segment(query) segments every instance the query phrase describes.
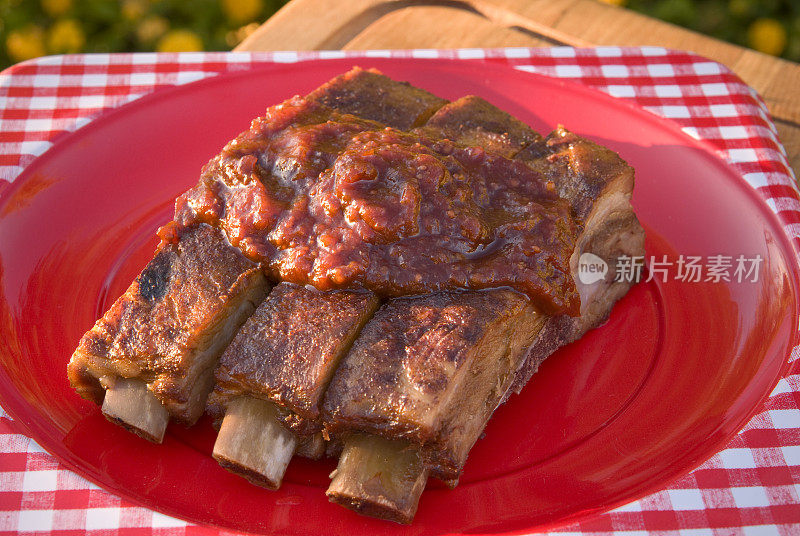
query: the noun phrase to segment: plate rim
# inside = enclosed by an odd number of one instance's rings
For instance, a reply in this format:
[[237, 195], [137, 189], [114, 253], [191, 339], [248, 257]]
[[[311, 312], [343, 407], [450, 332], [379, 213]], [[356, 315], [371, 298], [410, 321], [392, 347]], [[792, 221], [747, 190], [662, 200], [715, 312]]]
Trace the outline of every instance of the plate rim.
[[[699, 147], [706, 156], [728, 170], [730, 175], [736, 177], [738, 186], [750, 200], [755, 201], [761, 213], [767, 217], [774, 228], [780, 229], [780, 242], [792, 275], [790, 279], [795, 305], [792, 315], [795, 327], [800, 319], [800, 251], [786, 231], [785, 225], [758, 191], [746, 180], [729, 159], [722, 157], [718, 148], [704, 138], [694, 138], [683, 131], [679, 124], [627, 99], [613, 96], [598, 89], [574, 81], [518, 69], [513, 66], [459, 58], [372, 57], [360, 56], [348, 56], [341, 58], [311, 58], [288, 63], [269, 61], [253, 65], [249, 69], [216, 73], [191, 82], [160, 88], [132, 100], [104, 110], [76, 129], [58, 136], [42, 154], [34, 158], [6, 188], [0, 189], [0, 210], [7, 203], [38, 166], [48, 161], [60, 148], [88, 130], [99, 128], [124, 113], [135, 113], [136, 109], [183, 92], [195, 90], [206, 85], [223, 84], [228, 80], [264, 72], [296, 69], [322, 62], [340, 63], [347, 66], [370, 63], [417, 63], [459, 65], [469, 64], [474, 68], [483, 71], [492, 69], [524, 77], [531, 77], [547, 84], [553, 84], [603, 100], [612, 106], [621, 107], [687, 140], [687, 146]], [[525, 521], [505, 521], [505, 526], [517, 525], [521, 528], [506, 528], [496, 534], [522, 534], [534, 529], [543, 529], [564, 526], [581, 519], [587, 519], [667, 488], [678, 479], [693, 471], [723, 449], [763, 408], [777, 384], [796, 364], [789, 361], [792, 349], [800, 345], [800, 333], [793, 329], [789, 346], [789, 354], [784, 356], [781, 367], [767, 392], [763, 394], [737, 426], [737, 431], [716, 441], [712, 453], [689, 464], [688, 468], [678, 470], [655, 485], [645, 486], [645, 491], [636, 492], [588, 511], [577, 512], [555, 521], [523, 526]], [[79, 463], [61, 453], [55, 454], [40, 443], [42, 435], [18, 414], [13, 398], [25, 405], [17, 390], [11, 398], [0, 388], [0, 406], [27, 435], [68, 469], [107, 491], [145, 508], [181, 519], [191, 524], [225, 530], [231, 529], [213, 522], [187, 520], [182, 513], [170, 507], [149, 505], [122, 489], [90, 476]], [[10, 382], [0, 354], [0, 372], [6, 385]], [[269, 76], [280, 76], [279, 72], [271, 72]]]

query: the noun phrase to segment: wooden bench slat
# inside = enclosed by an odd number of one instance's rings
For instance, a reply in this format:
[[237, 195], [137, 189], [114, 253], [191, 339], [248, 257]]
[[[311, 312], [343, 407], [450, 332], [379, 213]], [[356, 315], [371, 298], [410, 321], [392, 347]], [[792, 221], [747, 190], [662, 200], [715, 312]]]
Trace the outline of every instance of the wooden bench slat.
[[[458, 8], [442, 6], [412, 6], [393, 11], [383, 16], [362, 30], [342, 48], [354, 50], [375, 48], [374, 44], [379, 42], [386, 48], [398, 49], [409, 48], [428, 48], [497, 47], [515, 46], [536, 47], [552, 45], [547, 40], [506, 27], [499, 27], [492, 21], [478, 14]], [[441, 32], [436, 30], [443, 20], [447, 21], [447, 32]]]

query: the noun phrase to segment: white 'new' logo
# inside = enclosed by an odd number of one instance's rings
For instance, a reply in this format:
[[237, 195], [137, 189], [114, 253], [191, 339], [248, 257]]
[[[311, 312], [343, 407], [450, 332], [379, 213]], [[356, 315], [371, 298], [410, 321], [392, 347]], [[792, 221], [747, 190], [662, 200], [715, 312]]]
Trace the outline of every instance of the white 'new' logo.
[[578, 277], [581, 283], [588, 285], [604, 279], [608, 271], [608, 264], [601, 258], [593, 253], [585, 252], [579, 257], [578, 270]]

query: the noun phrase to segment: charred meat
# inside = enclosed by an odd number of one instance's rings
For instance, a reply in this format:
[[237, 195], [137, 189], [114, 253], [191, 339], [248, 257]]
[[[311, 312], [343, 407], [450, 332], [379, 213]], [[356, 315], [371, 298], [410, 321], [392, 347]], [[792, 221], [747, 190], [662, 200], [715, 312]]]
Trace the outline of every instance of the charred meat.
[[[247, 321], [222, 356], [216, 370], [216, 384], [208, 404], [210, 414], [220, 421], [222, 428], [215, 447], [215, 457], [231, 470], [245, 475], [267, 487], [277, 487], [295, 446], [300, 446], [300, 452], [310, 457], [321, 457], [322, 451], [320, 408], [324, 393], [341, 357], [346, 354], [361, 329], [377, 307], [378, 299], [374, 294], [362, 291], [320, 291], [282, 282], [275, 287], [267, 298]], [[270, 438], [276, 434], [294, 438], [289, 455], [277, 455], [281, 451]], [[271, 427], [272, 434], [263, 433], [261, 441], [253, 441], [247, 436], [248, 430]], [[279, 472], [263, 473], [259, 468], [281, 468]], [[288, 451], [290, 444], [288, 438], [280, 444]], [[258, 403], [242, 401], [256, 399]]]
[[207, 396], [212, 387], [213, 372], [216, 361], [239, 327], [264, 297], [266, 282], [259, 266], [230, 245], [221, 230], [200, 223], [187, 230], [176, 243], [162, 243], [156, 254], [128, 289], [82, 338], [69, 363], [68, 372], [71, 383], [83, 397], [102, 404], [105, 415], [152, 441], [160, 442], [169, 416], [185, 424], [193, 424], [203, 413]]

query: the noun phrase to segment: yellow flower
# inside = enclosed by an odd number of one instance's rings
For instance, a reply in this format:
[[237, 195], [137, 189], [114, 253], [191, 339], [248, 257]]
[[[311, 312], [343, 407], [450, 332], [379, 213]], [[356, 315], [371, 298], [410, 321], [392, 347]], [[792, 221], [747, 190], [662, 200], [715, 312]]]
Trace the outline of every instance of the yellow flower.
[[60, 19], [49, 29], [47, 42], [49, 51], [56, 54], [81, 52], [85, 44], [85, 34], [79, 22], [73, 19]]
[[139, 23], [136, 29], [136, 34], [140, 43], [148, 45], [154, 42], [164, 35], [169, 30], [169, 23], [165, 18], [157, 16], [148, 16]]
[[752, 23], [747, 30], [748, 43], [750, 47], [761, 52], [773, 55], [780, 55], [785, 48], [787, 40], [787, 34], [783, 25], [778, 20], [767, 18], [761, 18]]
[[612, 5], [619, 6], [623, 6], [626, 4], [626, 0], [600, 0], [603, 2]]
[[39, 26], [28, 26], [24, 28], [10, 32], [6, 39], [6, 48], [9, 56], [14, 62], [18, 62], [45, 55], [46, 53], [44, 45], [44, 32]]
[[221, 7], [226, 16], [233, 22], [239, 24], [249, 22], [256, 18], [263, 10], [263, 0], [221, 0]]
[[157, 52], [180, 52], [203, 51], [203, 44], [201, 38], [195, 33], [189, 30], [181, 29], [177, 29], [169, 32], [159, 40], [157, 47]]
[[145, 0], [124, 0], [121, 7], [121, 12], [124, 19], [131, 21], [135, 21], [141, 18], [147, 10], [147, 6]]
[[67, 12], [72, 6], [72, 0], [41, 0], [41, 5], [43, 9], [46, 13], [52, 17], [57, 17]]

